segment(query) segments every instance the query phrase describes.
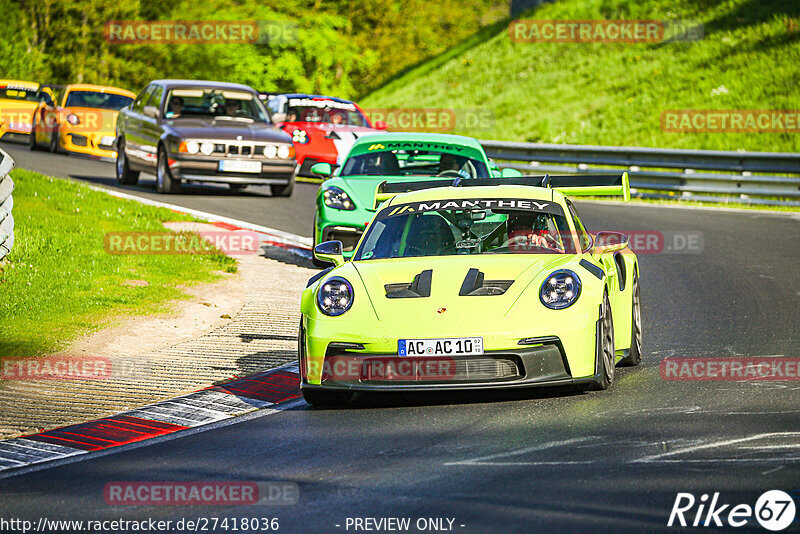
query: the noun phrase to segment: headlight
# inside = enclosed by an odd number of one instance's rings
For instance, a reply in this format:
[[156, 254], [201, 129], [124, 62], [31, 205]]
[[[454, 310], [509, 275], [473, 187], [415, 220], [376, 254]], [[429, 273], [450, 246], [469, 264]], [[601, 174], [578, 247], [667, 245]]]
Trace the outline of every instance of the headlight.
[[270, 158], [274, 158], [277, 154], [277, 150], [276, 146], [272, 145], [267, 145], [266, 147], [265, 145], [264, 153], [265, 157]]
[[292, 156], [290, 148], [288, 145], [282, 145], [278, 147], [277, 154], [279, 158], [283, 159], [287, 159], [291, 157]]
[[210, 155], [213, 153], [214, 149], [214, 144], [208, 141], [204, 141], [200, 146], [200, 151], [205, 155]]
[[195, 141], [182, 141], [179, 146], [179, 152], [187, 153], [192, 154], [196, 154], [200, 149], [200, 145]]
[[77, 125], [81, 122], [78, 116], [74, 114], [68, 114], [66, 118], [67, 122], [72, 125]]
[[323, 192], [323, 200], [326, 206], [336, 209], [345, 210], [355, 210], [356, 207], [346, 192], [340, 188], [335, 186], [329, 186]]
[[564, 269], [552, 273], [543, 283], [540, 289], [540, 300], [546, 307], [557, 310], [566, 308], [573, 304], [578, 298], [581, 292], [581, 282], [578, 276], [573, 271]]
[[292, 141], [295, 143], [304, 144], [309, 143], [310, 139], [305, 131], [301, 129], [296, 129], [292, 131]]
[[316, 301], [319, 309], [324, 314], [330, 316], [338, 316], [344, 314], [352, 305], [354, 298], [354, 294], [352, 286], [346, 279], [334, 276], [323, 282], [318, 289]]

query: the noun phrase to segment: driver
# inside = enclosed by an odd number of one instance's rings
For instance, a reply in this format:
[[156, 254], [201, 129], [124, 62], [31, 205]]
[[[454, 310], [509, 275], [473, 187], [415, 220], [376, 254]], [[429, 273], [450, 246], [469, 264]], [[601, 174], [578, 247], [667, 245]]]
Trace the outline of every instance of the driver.
[[184, 101], [182, 97], [178, 96], [173, 96], [170, 100], [168, 107], [168, 112], [172, 113], [171, 117], [178, 117], [182, 112], [184, 105]]
[[554, 239], [549, 234], [547, 220], [547, 215], [543, 214], [524, 213], [515, 213], [513, 212], [508, 215], [507, 221], [508, 241], [508, 247], [522, 250], [528, 247], [539, 247], [551, 249], [555, 249], [554, 242], [548, 240]]
[[225, 115], [230, 117], [236, 116], [236, 113], [241, 110], [240, 102], [237, 100], [226, 100], [224, 105]]
[[440, 158], [439, 165], [438, 174], [441, 174], [447, 171], [454, 171], [458, 172], [460, 170], [461, 166], [457, 157], [451, 154], [443, 153]]

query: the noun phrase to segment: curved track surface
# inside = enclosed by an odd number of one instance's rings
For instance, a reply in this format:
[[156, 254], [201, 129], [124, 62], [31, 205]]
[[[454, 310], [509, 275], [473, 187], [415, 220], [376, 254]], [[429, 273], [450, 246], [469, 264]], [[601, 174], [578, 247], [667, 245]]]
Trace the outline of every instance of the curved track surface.
[[[616, 382], [607, 392], [582, 394], [569, 390], [548, 390], [362, 397], [349, 408], [313, 409], [301, 402], [284, 411], [247, 418], [230, 425], [56, 467], [0, 480], [0, 517], [84, 519], [227, 517], [279, 517], [282, 532], [347, 532], [347, 517], [451, 517], [456, 532], [618, 531], [669, 530], [666, 526], [677, 492], [720, 493], [720, 503], [753, 505], [760, 494], [769, 489], [800, 490], [800, 381], [666, 381], [658, 368], [665, 357], [800, 356], [800, 220], [795, 216], [585, 203], [579, 206], [590, 228], [674, 232], [702, 236], [703, 249], [687, 254], [640, 254], [645, 350], [641, 366], [618, 370]], [[103, 487], [108, 481], [158, 481], [162, 480], [202, 480], [293, 481], [300, 485], [299, 504], [282, 507], [254, 506], [176, 507], [165, 506], [111, 507], [104, 502]], [[211, 188], [192, 188], [190, 195], [168, 197], [169, 202], [309, 235], [314, 188], [301, 183], [293, 199], [275, 199], [256, 193], [237, 195]], [[19, 166], [107, 185], [112, 181], [112, 164], [12, 150]], [[144, 181], [137, 194], [156, 197], [150, 182]]]

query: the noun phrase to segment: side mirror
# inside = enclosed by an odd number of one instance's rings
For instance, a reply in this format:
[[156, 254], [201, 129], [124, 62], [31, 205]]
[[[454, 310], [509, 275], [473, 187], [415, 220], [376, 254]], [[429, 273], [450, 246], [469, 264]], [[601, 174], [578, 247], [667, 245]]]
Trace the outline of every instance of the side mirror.
[[385, 121], [382, 121], [378, 120], [380, 121], [375, 121], [374, 126], [377, 129], [381, 130], [385, 130], [389, 127]]
[[324, 177], [330, 177], [333, 171], [333, 167], [329, 163], [323, 162], [318, 162], [312, 166], [310, 170], [314, 173]]
[[602, 231], [597, 233], [595, 238], [594, 251], [595, 254], [600, 254], [620, 251], [626, 248], [629, 243], [629, 237], [626, 235], [619, 232], [609, 231]]
[[504, 168], [501, 172], [501, 176], [505, 178], [510, 177], [519, 177], [523, 176], [521, 171], [511, 168]]
[[329, 241], [321, 243], [315, 246], [313, 251], [315, 258], [321, 261], [332, 263], [337, 267], [345, 263], [342, 251], [343, 247], [342, 242], [337, 240], [338, 241]]
[[144, 106], [143, 110], [143, 114], [149, 117], [156, 118], [160, 117], [159, 116], [159, 112], [157, 107], [153, 106]]
[[284, 113], [277, 112], [273, 114], [272, 113], [271, 119], [275, 124], [279, 124], [287, 121], [286, 120], [287, 115]]

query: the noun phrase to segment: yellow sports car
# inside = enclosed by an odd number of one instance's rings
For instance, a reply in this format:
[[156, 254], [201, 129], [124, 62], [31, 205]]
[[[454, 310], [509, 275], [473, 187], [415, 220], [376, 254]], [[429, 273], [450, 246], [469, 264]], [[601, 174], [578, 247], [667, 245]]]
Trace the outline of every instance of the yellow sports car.
[[131, 104], [136, 94], [118, 87], [79, 84], [66, 86], [59, 107], [42, 101], [34, 116], [30, 141], [31, 150], [37, 150], [41, 145], [48, 146], [51, 152], [62, 152], [81, 154], [101, 158], [116, 158], [115, 141], [116, 122], [119, 110]]
[[19, 137], [25, 138], [31, 133], [32, 117], [40, 102], [54, 102], [54, 96], [50, 89], [34, 82], [11, 80], [0, 80], [0, 139], [9, 140]]

